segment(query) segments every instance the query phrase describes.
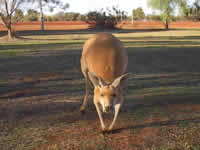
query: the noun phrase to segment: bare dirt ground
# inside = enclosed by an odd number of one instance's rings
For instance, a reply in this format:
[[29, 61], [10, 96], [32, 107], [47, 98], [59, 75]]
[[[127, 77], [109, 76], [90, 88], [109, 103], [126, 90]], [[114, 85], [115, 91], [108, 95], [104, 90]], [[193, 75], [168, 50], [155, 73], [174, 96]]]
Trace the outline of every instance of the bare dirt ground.
[[[81, 21], [57, 21], [53, 22], [45, 22], [45, 30], [73, 30], [88, 29], [90, 25], [88, 23]], [[13, 25], [14, 30], [17, 31], [22, 31], [29, 30], [27, 31], [36, 30], [40, 30], [40, 22], [36, 22], [38, 21], [34, 22], [27, 22], [17, 23]], [[0, 31], [5, 31], [7, 30], [4, 26], [0, 24]]]
[[[74, 30], [87, 29], [93, 26], [93, 24], [89, 24], [83, 21], [55, 21], [53, 22], [45, 22], [45, 30]], [[123, 29], [164, 29], [165, 27], [165, 26], [162, 21], [134, 21], [133, 24], [129, 21], [125, 21], [117, 24], [117, 27]], [[169, 28], [172, 29], [199, 29], [200, 27], [200, 23], [196, 21], [177, 21], [175, 22], [170, 22], [169, 24]], [[36, 30], [40, 30], [40, 22], [23, 22], [21, 23], [17, 23], [13, 25], [13, 29], [16, 31], [23, 31], [28, 30], [26, 31]], [[0, 26], [0, 31], [5, 31], [7, 30], [1, 23]]]

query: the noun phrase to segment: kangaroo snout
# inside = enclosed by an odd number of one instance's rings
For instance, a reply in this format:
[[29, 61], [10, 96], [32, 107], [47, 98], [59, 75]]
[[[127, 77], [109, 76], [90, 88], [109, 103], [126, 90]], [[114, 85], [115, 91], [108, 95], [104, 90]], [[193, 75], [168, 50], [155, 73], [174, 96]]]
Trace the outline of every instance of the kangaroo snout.
[[109, 113], [112, 109], [112, 105], [107, 105], [109, 106], [105, 106], [105, 113]]

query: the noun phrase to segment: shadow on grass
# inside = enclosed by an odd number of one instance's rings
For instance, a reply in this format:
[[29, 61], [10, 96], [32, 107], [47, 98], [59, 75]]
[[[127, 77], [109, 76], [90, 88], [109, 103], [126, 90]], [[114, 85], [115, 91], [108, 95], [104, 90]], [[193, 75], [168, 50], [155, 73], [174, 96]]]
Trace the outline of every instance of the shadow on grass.
[[[3, 90], [0, 90], [0, 100], [7, 99], [14, 99], [22, 97], [42, 96], [48, 95], [50, 94], [53, 95], [61, 95], [59, 94], [66, 95], [70, 95], [73, 93], [80, 93], [84, 91], [84, 84], [74, 84], [76, 85], [69, 83], [66, 82], [70, 82], [71, 79], [59, 79], [61, 80], [57, 79], [58, 80], [46, 81], [41, 81], [37, 80], [32, 82], [27, 83], [23, 83], [15, 85], [12, 85], [2, 86]], [[63, 84], [59, 83], [59, 84], [55, 82], [63, 82], [61, 83]], [[75, 80], [74, 78], [73, 80]], [[56, 85], [53, 85], [54, 84]]]
[[[173, 47], [184, 46], [182, 45], [188, 46], [188, 47], [192, 45], [193, 46], [200, 46], [200, 42], [198, 41], [177, 41], [179, 40], [175, 41], [168, 41], [166, 39], [162, 40], [162, 36], [160, 39], [161, 40], [153, 41], [144, 41], [146, 40], [142, 41], [126, 41], [122, 42], [126, 45], [124, 46], [133, 46], [137, 47], [138, 46], [145, 47], [149, 48], [147, 47], [155, 47], [166, 46], [164, 47], [169, 46]], [[165, 40], [166, 40], [165, 42], [164, 40]], [[199, 38], [200, 40], [200, 37]]]
[[[111, 29], [102, 29], [88, 28], [90, 29], [86, 29], [70, 30], [47, 30], [43, 31], [39, 30], [25, 31], [18, 31], [16, 32], [17, 36], [30, 36], [47, 35], [58, 35], [75, 34], [92, 34], [100, 32], [104, 32], [117, 33], [127, 33], [144, 32], [154, 32], [167, 31], [164, 29], [117, 29], [119, 28]], [[3, 36], [7, 35], [7, 32], [5, 31], [1, 31], [0, 33], [0, 37]], [[170, 29], [173, 30], [180, 30], [178, 29]]]
[[[190, 96], [184, 95], [186, 96], [169, 96], [161, 97], [163, 96], [157, 97], [150, 97], [146, 98], [145, 102], [144, 102], [140, 104], [133, 105], [131, 108], [131, 114], [136, 114], [134, 113], [140, 110], [144, 113], [142, 115], [148, 114], [148, 111], [152, 111], [154, 107], [155, 108], [160, 107], [158, 108], [163, 109], [168, 106], [165, 105], [181, 104], [179, 105], [188, 104], [194, 104], [198, 105], [200, 104], [199, 97], [200, 99], [200, 95], [196, 95]], [[148, 123], [137, 125], [129, 125], [121, 128], [117, 128], [109, 132], [109, 133], [116, 134], [121, 132], [125, 130], [134, 129], [138, 129], [150, 127], [157, 127], [168, 126], [179, 125], [183, 123], [192, 123], [199, 124], [200, 122], [200, 117], [194, 116], [196, 117], [190, 117], [192, 116], [182, 119], [172, 119], [165, 121], [154, 121], [150, 123]], [[130, 106], [132, 102], [129, 100], [125, 101], [130, 104], [127, 104]], [[143, 112], [145, 107], [146, 110], [147, 109], [149, 110], [144, 112]], [[151, 101], [151, 104], [146, 104], [146, 102], [150, 103], [148, 102]], [[128, 109], [130, 109], [129, 107]], [[159, 113], [161, 113], [160, 111]]]
[[192, 123], [200, 123], [200, 117], [196, 117], [196, 118], [187, 119], [179, 120], [172, 120], [166, 121], [156, 122], [144, 124], [143, 125], [129, 126], [116, 129], [113, 130], [108, 133], [116, 134], [122, 132], [123, 130], [134, 129], [138, 129], [150, 127], [157, 127], [166, 126], [179, 125], [179, 124], [187, 122]]
[[134, 48], [128, 47], [127, 50], [128, 50], [129, 62], [128, 69], [130, 72], [143, 74], [148, 73], [164, 73], [191, 72], [200, 72], [200, 64], [199, 62], [200, 52], [198, 47], [194, 48], [163, 48], [165, 47], [159, 48]]
[[31, 51], [29, 50], [33, 51], [35, 50], [36, 51], [49, 50], [51, 47], [51, 49], [55, 48], [55, 50], [63, 47], [67, 47], [65, 48], [67, 49], [69, 45], [73, 45], [71, 46], [76, 45], [74, 46], [81, 45], [78, 47], [81, 47], [83, 43], [83, 41], [79, 41], [73, 40], [75, 41], [67, 42], [53, 43], [49, 43], [35, 44], [33, 43], [20, 45], [18, 44], [14, 45], [16, 44], [5, 45], [1, 44], [0, 51], [3, 50], [11, 50], [13, 49], [14, 51], [21, 50], [26, 50], [24, 51], [28, 50]]
[[[66, 50], [70, 48], [73, 49], [81, 49], [86, 39], [79, 40], [73, 39], [75, 40], [67, 41], [58, 41], [58, 43], [54, 43], [48, 42], [38, 44], [34, 43], [20, 44], [1, 44], [0, 51], [8, 50], [12, 50], [17, 52], [17, 50], [21, 50], [33, 52], [31, 51], [43, 51], [51, 49], [60, 50]], [[151, 48], [160, 49], [158, 48], [163, 47], [167, 48], [169, 45], [172, 49], [176, 48], [178, 51], [179, 47], [184, 46], [189, 48], [192, 49], [198, 48], [198, 50], [200, 46], [200, 42], [198, 41], [161, 41], [157, 40], [159, 41], [125, 41], [123, 42], [126, 48], [127, 47], [129, 49], [136, 49], [147, 48]], [[197, 47], [190, 48], [191, 45]], [[52, 41], [58, 39], [49, 39]], [[38, 39], [41, 40], [47, 40], [45, 39]]]
[[[71, 92], [76, 91], [82, 91], [75, 88], [84, 86], [83, 85], [75, 84], [73, 86], [67, 83], [68, 82], [78, 79], [83, 79], [80, 67], [81, 50], [68, 50], [66, 51], [46, 52], [39, 53], [35, 55], [31, 56], [21, 56], [9, 58], [2, 59], [0, 67], [0, 74], [2, 81], [0, 80], [1, 85], [0, 92], [0, 97], [7, 98], [10, 97], [3, 97], [6, 93], [13, 92], [26, 89], [32, 89], [37, 91], [43, 83], [43, 90], [36, 93], [38, 95], [46, 93], [52, 93], [56, 94], [60, 93], [64, 93], [64, 89], [68, 88]], [[182, 86], [186, 85], [191, 86], [198, 86], [200, 82], [199, 74], [200, 70], [200, 53], [199, 48], [162, 48], [162, 50], [159, 48], [155, 49], [137, 48], [127, 48], [128, 50], [129, 60], [128, 71], [134, 74], [153, 74], [153, 77], [143, 77], [131, 78], [131, 82], [129, 84], [129, 89], [134, 89], [148, 87], [171, 86], [175, 86], [179, 85]], [[36, 77], [41, 73], [56, 73], [64, 76], [51, 80], [42, 81]], [[24, 83], [23, 79], [25, 75], [28, 76], [34, 80], [33, 82]], [[16, 83], [9, 82], [10, 78], [14, 80], [19, 80], [21, 81]], [[29, 93], [32, 97], [34, 93]], [[48, 46], [52, 49], [52, 45]], [[70, 87], [74, 89], [71, 91]], [[156, 74], [160, 74], [157, 77]], [[6, 79], [8, 80], [6, 84]], [[23, 96], [23, 93], [20, 95]], [[84, 87], [82, 90], [84, 91]]]

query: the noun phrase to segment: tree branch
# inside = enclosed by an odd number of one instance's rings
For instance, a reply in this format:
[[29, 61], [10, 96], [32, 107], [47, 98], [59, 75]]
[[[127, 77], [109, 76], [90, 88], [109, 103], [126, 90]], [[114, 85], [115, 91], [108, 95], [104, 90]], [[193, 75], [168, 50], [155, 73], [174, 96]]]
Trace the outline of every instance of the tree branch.
[[6, 18], [2, 13], [0, 13], [0, 17], [2, 20], [3, 24], [7, 27], [8, 27], [7, 18], [6, 20], [7, 16]]
[[9, 16], [9, 13], [7, 0], [4, 0], [4, 2], [6, 10], [7, 16]]
[[18, 7], [19, 9], [19, 6], [22, 2], [22, 0], [21, 0], [17, 2], [17, 0], [13, 0], [13, 2], [16, 4], [13, 4], [13, 7], [11, 11], [11, 15], [15, 12]]
[[14, 8], [15, 8], [16, 0], [12, 0], [11, 6], [10, 9], [10, 14], [12, 15]]

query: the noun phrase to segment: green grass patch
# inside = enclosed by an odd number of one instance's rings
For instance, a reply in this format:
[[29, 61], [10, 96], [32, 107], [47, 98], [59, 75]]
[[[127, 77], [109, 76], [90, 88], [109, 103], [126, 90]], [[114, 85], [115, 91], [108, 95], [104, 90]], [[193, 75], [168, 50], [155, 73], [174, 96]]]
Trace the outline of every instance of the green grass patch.
[[[66, 50], [72, 50], [77, 49], [81, 50], [82, 48], [83, 43], [90, 37], [95, 33], [93, 33], [87, 32], [89, 33], [81, 34], [75, 34], [45, 35], [35, 36], [37, 35], [29, 36], [21, 36], [22, 39], [20, 39], [8, 42], [4, 41], [0, 42], [0, 55], [6, 55], [11, 56], [16, 55], [16, 53], [40, 51], [50, 51], [55, 50], [53, 51]], [[200, 36], [198, 36], [200, 32], [199, 30], [195, 31], [191, 30], [190, 32], [186, 30], [182, 30], [180, 31], [168, 31], [150, 32], [128, 33], [117, 33], [113, 34], [115, 35], [124, 43], [125, 47], [130, 49], [139, 48], [152, 48], [152, 49], [156, 48], [160, 51], [164, 47], [180, 48], [183, 47], [200, 47]]]

